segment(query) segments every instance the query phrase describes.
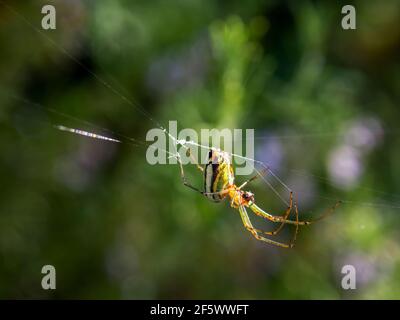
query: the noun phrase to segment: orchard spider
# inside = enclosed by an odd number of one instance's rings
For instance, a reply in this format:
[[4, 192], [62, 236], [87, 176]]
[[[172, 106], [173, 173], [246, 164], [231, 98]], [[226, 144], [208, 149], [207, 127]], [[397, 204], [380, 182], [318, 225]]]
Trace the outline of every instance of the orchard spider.
[[[256, 175], [244, 182], [239, 187], [235, 185], [234, 180], [235, 178], [231, 161], [228, 153], [220, 150], [210, 149], [208, 156], [208, 161], [204, 168], [197, 164], [197, 168], [204, 173], [204, 190], [202, 191], [190, 184], [186, 179], [181, 161], [178, 159], [180, 166], [182, 180], [184, 185], [200, 193], [215, 202], [220, 202], [229, 196], [231, 206], [239, 211], [243, 223], [246, 229], [258, 240], [274, 245], [285, 248], [293, 248], [296, 240], [299, 225], [308, 225], [324, 218], [329, 215], [340, 205], [341, 201], [337, 201], [336, 204], [319, 217], [313, 220], [307, 221], [299, 221], [297, 203], [293, 199], [293, 192], [290, 191], [289, 205], [283, 215], [273, 215], [266, 212], [255, 204], [254, 194], [249, 191], [243, 191], [242, 188], [252, 181], [258, 178], [261, 175]], [[246, 211], [246, 207], [251, 209], [257, 215], [261, 217], [280, 224], [274, 231], [264, 231], [254, 228]], [[285, 224], [296, 225], [293, 237], [289, 243], [278, 242], [264, 236], [263, 235], [273, 236], [278, 234], [282, 229]], [[288, 218], [294, 207], [296, 220], [289, 220]], [[266, 168], [262, 174], [264, 174], [270, 169]]]

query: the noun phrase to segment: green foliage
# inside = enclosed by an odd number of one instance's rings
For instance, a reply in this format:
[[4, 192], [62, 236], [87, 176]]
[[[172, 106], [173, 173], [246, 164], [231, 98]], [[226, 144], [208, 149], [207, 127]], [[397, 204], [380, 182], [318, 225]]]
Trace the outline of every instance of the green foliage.
[[[0, 23], [0, 105], [0, 191], [0, 298], [236, 298], [277, 299], [399, 298], [400, 286], [399, 197], [400, 181], [398, 120], [400, 116], [399, 1], [359, 1], [355, 4], [358, 13], [357, 30], [342, 31], [340, 5], [319, 1], [237, 1], [221, 4], [214, 1], [109, 1], [57, 2], [57, 30], [38, 33], [31, 26], [40, 27], [42, 1], [20, 4], [14, 8], [30, 22], [2, 7]], [[128, 144], [113, 144], [55, 131], [51, 125], [60, 124], [111, 135], [116, 132], [144, 142], [147, 131], [155, 125], [146, 114], [167, 127], [168, 120], [177, 120], [180, 128], [255, 128], [257, 156], [262, 161], [278, 158], [274, 168], [283, 180], [298, 191], [301, 218], [315, 217], [339, 199], [346, 200], [331, 218], [301, 230], [295, 249], [285, 250], [258, 243], [243, 227], [238, 213], [226, 203], [213, 204], [181, 184], [178, 165], [149, 165], [145, 158], [146, 149]], [[286, 207], [261, 180], [250, 186], [261, 206], [269, 212], [280, 214]], [[353, 263], [359, 271], [359, 282], [355, 292], [341, 289], [341, 266]], [[41, 267], [50, 263], [57, 268], [57, 291], [45, 291], [40, 288]], [[187, 168], [193, 185], [202, 186], [202, 177], [194, 168]], [[273, 226], [254, 217], [255, 223], [269, 231]], [[287, 242], [293, 229], [288, 228], [279, 239]], [[357, 140], [359, 129], [367, 142]]]

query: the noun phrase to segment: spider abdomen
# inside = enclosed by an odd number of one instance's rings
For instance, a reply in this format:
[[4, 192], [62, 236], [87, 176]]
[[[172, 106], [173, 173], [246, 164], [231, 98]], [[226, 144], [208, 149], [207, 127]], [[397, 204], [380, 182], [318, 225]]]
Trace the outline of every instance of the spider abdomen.
[[234, 184], [234, 177], [233, 168], [230, 161], [228, 154], [222, 151], [210, 150], [208, 162], [204, 169], [204, 192], [206, 197], [213, 201], [218, 202], [224, 199], [227, 195], [227, 193], [221, 193], [221, 191], [226, 190]]

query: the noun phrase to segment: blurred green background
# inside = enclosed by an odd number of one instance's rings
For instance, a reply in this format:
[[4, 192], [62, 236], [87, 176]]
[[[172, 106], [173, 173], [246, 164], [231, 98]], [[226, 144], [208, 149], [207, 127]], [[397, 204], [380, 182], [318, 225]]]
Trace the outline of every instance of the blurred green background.
[[[341, 1], [235, 1], [219, 2], [207, 0], [133, 1], [60, 1], [12, 2], [0, 5], [0, 298], [120, 298], [320, 299], [400, 299], [400, 131], [397, 126], [400, 116], [400, 3], [396, 1], [353, 1], [357, 14], [357, 29], [344, 31], [341, 27]], [[269, 164], [286, 183], [297, 191], [301, 218], [317, 217], [338, 198], [345, 202], [329, 219], [300, 230], [296, 247], [289, 251], [257, 242], [244, 228], [238, 213], [228, 203], [214, 204], [181, 184], [178, 165], [149, 165], [145, 159], [146, 148], [93, 140], [55, 130], [51, 124], [61, 124], [108, 135], [113, 134], [90, 124], [143, 141], [147, 131], [155, 126], [139, 109], [144, 109], [157, 121], [166, 126], [169, 120], [177, 120], [180, 128], [255, 128], [256, 159]], [[248, 187], [256, 194], [256, 201], [267, 211], [280, 214], [286, 207], [261, 180]], [[44, 4], [54, 4], [57, 11], [57, 30], [41, 30], [41, 9]], [[41, 267], [46, 264], [55, 265], [57, 272], [57, 289], [46, 291], [41, 288]], [[343, 290], [341, 268], [349, 263], [357, 269], [357, 290]], [[188, 167], [191, 183], [202, 186], [202, 175]], [[251, 216], [256, 225], [268, 231], [272, 225]], [[277, 240], [288, 241], [294, 229], [288, 228]]]

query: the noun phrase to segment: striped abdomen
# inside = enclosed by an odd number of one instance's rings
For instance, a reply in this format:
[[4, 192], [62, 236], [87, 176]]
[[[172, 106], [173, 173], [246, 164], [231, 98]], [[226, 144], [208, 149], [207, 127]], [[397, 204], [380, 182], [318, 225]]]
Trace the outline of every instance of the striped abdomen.
[[212, 200], [217, 202], [223, 200], [227, 194], [220, 194], [218, 193], [226, 189], [230, 186], [234, 184], [234, 179], [233, 168], [228, 154], [222, 151], [210, 150], [208, 162], [205, 167], [204, 174], [204, 190], [206, 197]]

